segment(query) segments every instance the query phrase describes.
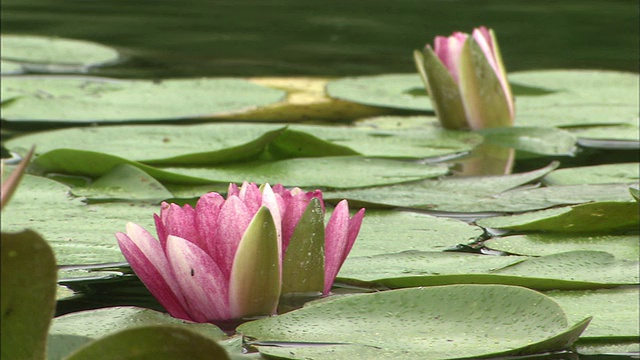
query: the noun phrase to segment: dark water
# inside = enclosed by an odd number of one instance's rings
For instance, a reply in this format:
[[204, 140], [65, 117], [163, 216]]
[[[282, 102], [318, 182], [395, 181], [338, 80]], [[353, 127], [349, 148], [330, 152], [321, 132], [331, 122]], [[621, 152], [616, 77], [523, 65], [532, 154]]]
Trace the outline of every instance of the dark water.
[[124, 65], [102, 71], [103, 75], [122, 77], [254, 76], [291, 75], [338, 76], [415, 71], [410, 52], [430, 41], [438, 34], [446, 35], [455, 30], [468, 30], [483, 24], [496, 30], [508, 71], [549, 68], [595, 68], [638, 71], [638, 2], [633, 0], [532, 1], [526, 0], [326, 0], [322, 1], [300, 0], [172, 0], [1, 0], [1, 29], [3, 33], [24, 33], [86, 39], [117, 47], [131, 57]]

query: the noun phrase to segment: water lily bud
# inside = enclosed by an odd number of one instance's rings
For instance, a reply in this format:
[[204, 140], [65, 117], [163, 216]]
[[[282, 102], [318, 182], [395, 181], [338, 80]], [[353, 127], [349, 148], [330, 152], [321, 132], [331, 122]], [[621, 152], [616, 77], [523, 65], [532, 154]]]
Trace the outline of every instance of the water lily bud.
[[433, 47], [427, 44], [423, 51], [414, 51], [414, 60], [430, 97], [437, 116], [443, 127], [450, 129], [477, 129], [512, 126], [515, 114], [513, 97], [493, 30], [482, 27], [475, 28], [471, 36], [464, 33], [457, 32], [448, 37], [436, 36]]

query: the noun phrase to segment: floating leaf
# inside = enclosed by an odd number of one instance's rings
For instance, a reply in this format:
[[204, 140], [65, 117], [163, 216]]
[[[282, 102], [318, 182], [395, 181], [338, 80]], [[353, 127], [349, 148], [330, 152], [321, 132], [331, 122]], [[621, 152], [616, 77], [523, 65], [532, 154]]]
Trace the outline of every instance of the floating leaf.
[[38, 234], [30, 230], [26, 230], [18, 233], [10, 233], [2, 232], [1, 243], [1, 303], [1, 358], [6, 359], [41, 359], [45, 357], [45, 351], [48, 328], [55, 311], [56, 281], [56, 263], [52, 250]]
[[114, 63], [120, 58], [118, 52], [114, 49], [103, 45], [88, 41], [50, 37], [23, 35], [1, 35], [1, 60], [9, 60], [18, 65], [26, 71], [47, 72], [87, 72], [89, 68]]
[[[347, 147], [365, 156], [394, 158], [423, 158], [460, 153], [471, 150], [475, 146], [482, 142], [482, 137], [477, 134], [469, 132], [445, 130], [436, 126], [426, 127], [422, 129], [403, 130], [371, 129], [363, 126], [355, 127], [349, 127], [301, 125], [293, 125], [290, 129], [307, 133], [336, 145]], [[297, 141], [297, 149], [304, 149], [307, 145], [301, 141]]]
[[181, 358], [198, 360], [205, 359], [227, 360], [229, 357], [224, 349], [214, 341], [199, 334], [183, 328], [163, 325], [154, 325], [127, 329], [97, 340], [82, 347], [70, 355], [66, 360], [107, 360], [118, 358], [125, 360], [143, 359], [148, 360], [171, 360]]
[[637, 340], [640, 335], [639, 321], [640, 317], [640, 308], [638, 304], [640, 300], [640, 290], [636, 288], [622, 288], [616, 289], [577, 291], [552, 291], [545, 294], [561, 305], [570, 322], [578, 321], [587, 316], [594, 316], [588, 328], [581, 336], [581, 340], [592, 340], [604, 338], [611, 340]]
[[281, 183], [287, 186], [339, 188], [352, 188], [383, 185], [415, 181], [423, 179], [436, 177], [446, 174], [448, 170], [447, 166], [422, 164], [385, 159], [356, 156], [336, 156], [317, 158], [295, 158], [270, 162], [244, 163], [216, 168], [164, 168], [164, 170], [177, 174], [181, 174], [195, 178], [207, 179], [211, 182], [231, 182], [240, 183], [247, 181], [258, 183]]
[[558, 156], [570, 156], [574, 154], [576, 148], [575, 145], [576, 139], [572, 134], [564, 130], [554, 128], [530, 127], [501, 127], [479, 130], [478, 132], [484, 136], [485, 142], [535, 154]]
[[76, 196], [82, 196], [94, 199], [119, 199], [161, 201], [174, 197], [162, 184], [139, 168], [128, 164], [121, 164], [86, 187], [76, 187], [71, 192]]
[[193, 323], [189, 321], [177, 319], [167, 314], [153, 310], [129, 306], [120, 306], [118, 307], [110, 307], [94, 310], [89, 310], [72, 313], [55, 318], [52, 323], [50, 331], [51, 334], [63, 334], [87, 337], [93, 339], [104, 337], [117, 331], [140, 326], [159, 325], [168, 325], [186, 328], [190, 330], [212, 339], [222, 339], [226, 337], [225, 333], [213, 324], [203, 323]]
[[608, 253], [595, 251], [577, 251], [554, 254], [537, 258], [531, 258], [516, 256], [495, 256], [458, 253], [448, 253], [415, 251], [362, 257], [348, 257], [339, 274], [340, 280], [349, 283], [361, 284], [362, 282], [394, 288], [456, 284], [499, 284], [523, 286], [539, 290], [562, 289], [593, 289], [638, 284], [638, 261], [618, 260]]
[[637, 95], [639, 91], [639, 86], [636, 74], [610, 71], [584, 70], [546, 70], [544, 71], [528, 71], [509, 74], [510, 82], [547, 89], [553, 93], [540, 96], [526, 96], [516, 97], [516, 116], [515, 123], [520, 126], [571, 126], [613, 124], [631, 124], [637, 126], [639, 101]]
[[211, 124], [173, 126], [167, 125], [136, 125], [72, 128], [41, 132], [15, 138], [5, 143], [6, 148], [22, 153], [33, 144], [38, 144], [38, 155], [57, 149], [72, 149], [106, 153], [112, 155], [153, 165], [201, 166], [242, 161], [254, 158], [261, 154], [269, 143], [284, 131], [285, 127], [279, 125], [215, 123]]
[[578, 137], [578, 144], [583, 147], [612, 150], [625, 150], [640, 149], [640, 128], [636, 125], [610, 125], [608, 126], [594, 126], [583, 128], [571, 129], [574, 134]]
[[577, 167], [555, 170], [547, 175], [542, 179], [544, 184], [551, 185], [566, 185], [589, 184], [631, 183], [637, 183], [640, 179], [640, 163], [622, 163], [620, 164], [609, 164], [589, 166]]
[[484, 227], [515, 230], [520, 231], [544, 231], [578, 233], [589, 233], [620, 231], [637, 229], [640, 224], [638, 216], [638, 202], [595, 202], [585, 204], [549, 209], [521, 214], [480, 219], [477, 224]]
[[137, 80], [120, 80], [94, 77], [48, 76], [13, 76], [2, 80], [0, 97], [22, 96], [11, 106], [3, 110], [3, 119], [11, 122], [18, 121], [58, 122], [79, 123], [175, 120], [194, 118], [204, 118], [229, 113], [239, 112], [280, 101], [286, 95], [283, 91], [263, 87], [244, 80], [231, 78], [173, 79], [159, 81]]
[[385, 210], [368, 209], [357, 240], [352, 249], [350, 256], [365, 256], [414, 250], [427, 251], [435, 251], [444, 250], [459, 244], [467, 244], [483, 234], [482, 229], [459, 220], [432, 216], [424, 214], [412, 212]]
[[114, 237], [115, 231], [122, 231], [127, 221], [135, 222], [148, 229], [153, 229], [153, 213], [159, 210], [158, 205], [126, 202], [88, 205], [84, 203], [81, 198], [72, 198], [68, 196], [70, 188], [55, 181], [31, 175], [25, 175], [21, 184], [21, 190], [16, 193], [11, 204], [2, 214], [2, 231], [15, 231], [29, 227], [41, 233], [54, 250], [59, 264], [90, 264], [125, 261]]
[[484, 242], [484, 245], [491, 249], [520, 255], [537, 256], [542, 256], [569, 251], [582, 250], [589, 250], [609, 252], [618, 259], [635, 260], [640, 257], [640, 245], [637, 235], [610, 235], [551, 233], [539, 233], [535, 234], [517, 235], [493, 238]]
[[408, 110], [432, 111], [433, 108], [424, 88], [424, 86], [418, 74], [384, 74], [386, 75], [348, 77], [328, 82], [326, 87], [328, 96], [335, 98], [372, 106], [385, 107]]
[[[245, 181], [260, 183], [281, 183], [287, 186], [344, 188], [374, 186], [414, 181], [443, 175], [448, 172], [448, 167], [440, 165], [428, 165], [385, 159], [370, 158], [357, 156], [289, 159], [270, 162], [248, 162], [214, 168], [158, 168], [102, 153], [65, 149], [58, 149], [41, 155], [33, 162], [41, 174], [56, 173], [94, 177], [102, 176], [118, 165], [125, 164], [136, 166], [161, 182], [200, 185], [215, 183], [241, 183]], [[344, 172], [348, 168], [350, 172]]]
[[[0, 60], [0, 74], [3, 75], [14, 75], [23, 73], [23, 67], [17, 62], [8, 61], [4, 60]], [[4, 102], [4, 97], [3, 100]]]
[[[559, 163], [552, 163], [546, 167], [526, 173], [495, 176], [478, 176], [451, 178], [444, 180], [426, 180], [419, 182], [381, 187], [331, 192], [324, 195], [326, 199], [338, 199], [345, 198], [364, 202], [370, 204], [377, 204], [389, 206], [417, 208], [444, 211], [476, 212], [487, 211], [504, 211], [501, 204], [497, 206], [485, 205], [479, 202], [482, 201], [492, 202], [495, 195], [535, 180], [545, 175], [557, 167]], [[522, 206], [517, 201], [513, 206]]]
[[238, 328], [239, 332], [258, 341], [260, 345], [287, 343], [288, 347], [258, 346], [262, 353], [293, 359], [326, 359], [328, 351], [334, 359], [354, 358], [356, 349], [363, 350], [367, 359], [412, 358], [438, 359], [506, 355], [523, 355], [564, 348], [571, 345], [588, 324], [588, 318], [575, 325], [569, 326], [561, 308], [553, 301], [541, 294], [524, 288], [495, 285], [463, 285], [408, 289], [339, 297], [278, 316], [245, 323]]
[[632, 340], [614, 341], [592, 340], [594, 341], [584, 340], [576, 342], [575, 347], [578, 354], [583, 355], [621, 355], [623, 356], [628, 355], [632, 356], [640, 352], [640, 342], [636, 339]]

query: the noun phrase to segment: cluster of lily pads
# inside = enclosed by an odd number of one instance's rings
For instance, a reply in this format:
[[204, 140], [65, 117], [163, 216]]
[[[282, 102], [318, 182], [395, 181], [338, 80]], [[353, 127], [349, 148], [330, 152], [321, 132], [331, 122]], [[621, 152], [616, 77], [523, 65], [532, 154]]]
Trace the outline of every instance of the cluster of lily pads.
[[[638, 322], [639, 315], [638, 162], [571, 167], [561, 165], [589, 147], [608, 151], [639, 148], [637, 75], [617, 72], [576, 70], [532, 71], [508, 74], [516, 105], [515, 126], [469, 131], [445, 130], [440, 125], [419, 74], [397, 74], [331, 79], [191, 79], [123, 80], [81, 75], [53, 75], [49, 73], [100, 72], [96, 66], [117, 62], [118, 53], [96, 44], [60, 39], [2, 35], [2, 93], [3, 146], [19, 161], [36, 144], [35, 155], [13, 198], [2, 214], [2, 357], [44, 356], [46, 344], [49, 359], [99, 359], [134, 350], [156, 358], [282, 358], [287, 359], [470, 358], [572, 351], [582, 354], [640, 353]], [[322, 190], [328, 204], [344, 199], [368, 209], [357, 241], [339, 273], [331, 296], [306, 302], [303, 307], [275, 316], [246, 322], [230, 330], [228, 324], [190, 323], [149, 308], [117, 306], [71, 313], [51, 319], [56, 301], [59, 309], [76, 300], [79, 294], [115, 290], [124, 282], [134, 279], [114, 237], [130, 220], [150, 230], [160, 201], [193, 204], [207, 191], [225, 192], [229, 184], [247, 181]], [[549, 160], [541, 167], [512, 174], [513, 162], [528, 159]], [[150, 296], [140, 284], [126, 296]]]

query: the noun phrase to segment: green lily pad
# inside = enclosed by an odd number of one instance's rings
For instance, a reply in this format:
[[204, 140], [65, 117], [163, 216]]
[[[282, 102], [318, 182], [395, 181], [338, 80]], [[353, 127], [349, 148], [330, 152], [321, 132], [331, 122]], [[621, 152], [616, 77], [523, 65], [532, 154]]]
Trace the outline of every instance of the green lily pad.
[[120, 306], [99, 309], [95, 310], [88, 310], [69, 314], [58, 317], [53, 320], [50, 331], [51, 334], [62, 334], [82, 336], [96, 339], [108, 335], [117, 331], [139, 326], [160, 325], [168, 325], [185, 328], [198, 333], [208, 338], [216, 340], [226, 338], [226, 334], [215, 325], [207, 323], [194, 323], [172, 317], [170, 315], [153, 310], [129, 306]]
[[[331, 192], [324, 195], [326, 199], [338, 199], [345, 198], [369, 204], [371, 206], [379, 205], [425, 209], [439, 211], [479, 212], [486, 211], [504, 211], [502, 202], [498, 206], [486, 205], [480, 201], [491, 203], [496, 195], [516, 187], [538, 179], [545, 175], [557, 167], [559, 163], [552, 163], [546, 167], [525, 173], [495, 176], [461, 177], [442, 180], [429, 180], [408, 184], [403, 184], [381, 187]], [[525, 205], [521, 199], [509, 206], [521, 206]]]
[[495, 256], [458, 253], [418, 252], [419, 251], [361, 257], [348, 257], [339, 274], [340, 281], [357, 284], [366, 283], [394, 288], [456, 284], [498, 284], [523, 286], [539, 290], [564, 289], [593, 289], [638, 284], [638, 261], [617, 260], [609, 253], [593, 251], [577, 251], [554, 254], [537, 258], [514, 256]]
[[50, 37], [23, 35], [1, 35], [1, 58], [18, 64], [27, 71], [48, 72], [86, 72], [89, 68], [114, 63], [119, 59], [119, 53], [114, 49], [103, 45], [88, 41]]
[[174, 173], [199, 178], [208, 179], [212, 182], [228, 182], [241, 183], [245, 181], [260, 183], [280, 183], [287, 186], [339, 188], [352, 188], [383, 185], [415, 181], [444, 175], [449, 172], [447, 166], [420, 164], [386, 159], [355, 156], [335, 156], [318, 158], [295, 158], [270, 162], [244, 163], [216, 168], [164, 168], [164, 170]]
[[631, 357], [631, 358], [636, 354], [640, 353], [640, 341], [636, 340], [611, 341], [605, 340], [580, 340], [575, 343], [576, 352], [581, 355], [615, 355]]
[[364, 353], [368, 359], [410, 358], [438, 359], [506, 355], [523, 355], [558, 349], [571, 345], [588, 324], [588, 318], [570, 327], [560, 307], [544, 295], [524, 288], [495, 285], [463, 285], [408, 289], [339, 297], [334, 300], [319, 303], [275, 317], [267, 318], [243, 324], [237, 330], [245, 336], [256, 339], [259, 345], [275, 344], [289, 342], [286, 348], [259, 346], [259, 350], [266, 354], [293, 359], [326, 359], [328, 351], [334, 359], [353, 358], [356, 350], [367, 349]]
[[640, 128], [636, 125], [612, 125], [608, 126], [594, 126], [583, 128], [571, 129], [574, 134], [578, 137], [578, 144], [583, 147], [608, 150], [615, 149], [625, 150], [640, 149]]
[[631, 183], [637, 183], [640, 179], [640, 163], [624, 163], [620, 164], [609, 164], [569, 168], [555, 170], [547, 175], [542, 179], [543, 183], [549, 185], [566, 185], [589, 184]]
[[569, 156], [573, 155], [576, 149], [575, 144], [576, 140], [574, 136], [567, 131], [554, 128], [530, 127], [502, 127], [478, 130], [478, 132], [484, 136], [485, 142], [499, 146], [513, 148], [520, 151], [536, 154], [555, 156]]
[[568, 129], [580, 139], [607, 140], [617, 140], [635, 142], [640, 142], [640, 131], [638, 126], [630, 125], [611, 125], [607, 126], [592, 126], [580, 128]]
[[459, 244], [467, 244], [483, 234], [482, 229], [459, 220], [447, 218], [435, 217], [425, 214], [410, 212], [385, 210], [367, 209], [360, 232], [349, 256], [356, 257], [415, 250], [426, 251], [434, 251], [443, 250]]
[[333, 98], [350, 101], [366, 105], [408, 110], [429, 111], [434, 111], [423, 84], [418, 74], [386, 74], [384, 75], [348, 77], [328, 82], [326, 88], [327, 94]]
[[92, 264], [124, 261], [114, 235], [118, 231], [123, 231], [127, 221], [135, 222], [152, 231], [154, 230], [153, 214], [159, 211], [158, 205], [136, 202], [128, 202], [87, 205], [79, 198], [69, 198], [69, 188], [55, 181], [31, 175], [25, 175], [11, 203], [3, 213], [2, 231], [15, 231], [29, 227], [41, 233], [54, 250], [58, 264]]
[[3, 119], [12, 122], [24, 122], [28, 121], [77, 123], [176, 120], [209, 117], [216, 115], [235, 113], [281, 101], [286, 96], [284, 91], [263, 87], [241, 79], [226, 78], [176, 79], [158, 81], [136, 80], [121, 80], [93, 77], [67, 76], [13, 76], [3, 79], [1, 86], [1, 98], [20, 96], [11, 106], [3, 110]]
[[44, 240], [36, 233], [30, 230], [25, 230], [18, 233], [12, 233], [2, 232], [1, 241], [1, 283], [1, 311], [0, 320], [2, 333], [0, 350], [2, 359], [44, 359], [46, 349], [47, 331], [55, 310], [56, 282], [56, 264], [53, 252]]
[[14, 62], [12, 61], [0, 60], [0, 74], [3, 75], [13, 75], [20, 74], [24, 72], [23, 67], [19, 64], [21, 63]]
[[639, 284], [640, 274], [639, 262], [635, 260], [619, 260], [607, 252], [595, 251], [572, 251], [535, 258], [531, 258], [516, 265], [497, 270], [496, 273], [508, 275], [512, 275], [564, 280], [590, 282], [604, 284], [635, 285]]
[[196, 166], [213, 165], [246, 160], [257, 157], [264, 151], [267, 145], [283, 132], [285, 128], [281, 125], [215, 123], [211, 124], [171, 126], [163, 125], [135, 125], [74, 128], [40, 132], [15, 138], [6, 142], [5, 147], [11, 150], [22, 153], [37, 143], [37, 155], [59, 149], [72, 149], [106, 153], [131, 160], [156, 165]]
[[517, 235], [493, 238], [484, 242], [484, 245], [491, 249], [507, 252], [520, 255], [535, 256], [542, 256], [569, 251], [582, 250], [586, 250], [605, 251], [610, 253], [618, 259], [635, 260], [640, 257], [640, 245], [637, 235], [609, 235], [581, 234], [540, 233], [536, 234]]
[[70, 355], [66, 360], [108, 360], [116, 358], [127, 360], [141, 359], [148, 360], [169, 360], [181, 358], [198, 360], [213, 359], [228, 360], [229, 356], [221, 346], [211, 339], [184, 328], [162, 325], [154, 325], [127, 329], [110, 335], [87, 344]]
[[638, 202], [595, 202], [572, 206], [549, 209], [521, 214], [486, 218], [478, 220], [477, 224], [484, 227], [515, 230], [520, 231], [544, 231], [578, 233], [592, 233], [631, 230], [638, 229], [640, 222], [638, 215]]
[[425, 116], [422, 115], [418, 116], [379, 116], [361, 119], [355, 122], [354, 126], [380, 130], [414, 130], [435, 129], [440, 128], [439, 122], [436, 116]]
[[73, 195], [102, 200], [107, 199], [112, 199], [146, 200], [157, 202], [174, 197], [162, 184], [142, 170], [134, 166], [127, 164], [123, 164], [117, 166], [111, 171], [85, 187], [77, 187], [72, 190]]
[[[518, 179], [523, 180], [524, 176], [505, 175], [503, 176], [494, 176], [459, 178], [452, 178], [445, 181], [437, 180], [427, 180], [416, 183], [395, 185], [382, 187], [326, 192], [325, 199], [340, 199], [344, 198], [366, 204], [370, 207], [402, 207], [447, 212], [473, 213], [490, 212], [521, 212], [542, 209], [565, 204], [579, 204], [598, 201], [604, 202], [609, 201], [620, 202], [629, 200], [628, 184], [607, 184], [560, 186], [515, 189], [503, 192], [496, 189], [512, 185]], [[531, 180], [535, 180], [534, 173], [523, 173], [531, 176]], [[496, 192], [490, 192], [490, 186], [495, 186]]]
[[270, 162], [248, 162], [214, 168], [156, 168], [107, 154], [85, 151], [65, 149], [59, 149], [40, 155], [33, 163], [40, 174], [55, 173], [93, 177], [102, 176], [118, 165], [125, 164], [136, 166], [161, 182], [201, 185], [213, 183], [241, 183], [245, 181], [260, 183], [281, 183], [288, 186], [344, 188], [374, 186], [414, 181], [443, 175], [448, 172], [447, 166], [419, 164], [388, 159], [369, 158], [357, 156], [289, 159]]
[[637, 95], [639, 91], [639, 86], [636, 74], [610, 71], [584, 70], [547, 70], [543, 71], [528, 71], [509, 74], [509, 82], [546, 89], [552, 91], [549, 95], [516, 97], [516, 116], [515, 123], [520, 126], [538, 126], [542, 127], [557, 126], [563, 127], [589, 125], [616, 124], [638, 124], [638, 111], [639, 101]]
[[[331, 143], [353, 149], [358, 153], [367, 156], [397, 158], [424, 158], [464, 152], [469, 151], [475, 146], [482, 142], [482, 137], [475, 133], [459, 131], [448, 131], [436, 126], [426, 127], [422, 129], [402, 130], [383, 130], [366, 128], [362, 126], [356, 127], [351, 127], [300, 125], [293, 125], [289, 129], [311, 134]], [[306, 145], [303, 141], [297, 141], [296, 150], [305, 149]]]
[[570, 322], [578, 321], [586, 316], [594, 316], [588, 328], [581, 336], [581, 340], [593, 340], [605, 338], [609, 340], [637, 340], [640, 335], [640, 308], [638, 304], [640, 300], [640, 290], [636, 288], [622, 288], [618, 289], [589, 290], [585, 291], [552, 291], [545, 294], [561, 305]]

